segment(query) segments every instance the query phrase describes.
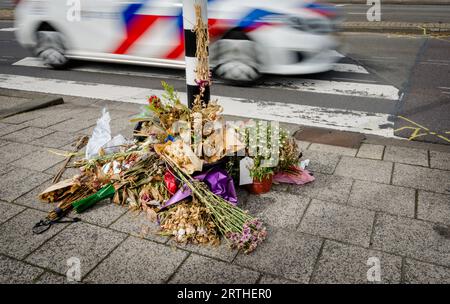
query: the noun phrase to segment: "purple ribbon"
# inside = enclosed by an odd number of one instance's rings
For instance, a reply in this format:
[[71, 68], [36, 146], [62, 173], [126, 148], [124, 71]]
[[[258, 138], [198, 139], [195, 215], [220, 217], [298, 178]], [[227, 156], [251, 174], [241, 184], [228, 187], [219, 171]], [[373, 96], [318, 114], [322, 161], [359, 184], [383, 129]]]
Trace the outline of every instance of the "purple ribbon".
[[[237, 196], [234, 185], [233, 180], [224, 169], [216, 167], [198, 175], [194, 176], [195, 180], [203, 181], [213, 193], [219, 196], [228, 201], [233, 205], [237, 205]], [[169, 206], [179, 202], [184, 199], [192, 195], [190, 188], [185, 185], [177, 191], [161, 208], [161, 210]]]

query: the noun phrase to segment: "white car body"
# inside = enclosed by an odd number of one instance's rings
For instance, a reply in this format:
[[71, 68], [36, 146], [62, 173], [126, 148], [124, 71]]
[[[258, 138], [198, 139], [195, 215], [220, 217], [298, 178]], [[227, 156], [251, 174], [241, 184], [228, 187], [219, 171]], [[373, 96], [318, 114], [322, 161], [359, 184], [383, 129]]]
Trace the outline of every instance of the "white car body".
[[[51, 28], [61, 33], [64, 38], [65, 57], [69, 58], [98, 61], [128, 63], [179, 68], [184, 68], [184, 47], [181, 20], [182, 0], [21, 0], [15, 10], [16, 33], [19, 43], [32, 50], [37, 46], [36, 35], [38, 30]], [[328, 71], [338, 59], [334, 50], [339, 46], [334, 34], [337, 13], [332, 6], [320, 6], [310, 2], [294, 0], [262, 1], [246, 0], [210, 0], [208, 4], [208, 12], [212, 53], [214, 49], [214, 41], [233, 28], [243, 29], [250, 39], [256, 43], [263, 57], [261, 73], [284, 74], [304, 74]]]

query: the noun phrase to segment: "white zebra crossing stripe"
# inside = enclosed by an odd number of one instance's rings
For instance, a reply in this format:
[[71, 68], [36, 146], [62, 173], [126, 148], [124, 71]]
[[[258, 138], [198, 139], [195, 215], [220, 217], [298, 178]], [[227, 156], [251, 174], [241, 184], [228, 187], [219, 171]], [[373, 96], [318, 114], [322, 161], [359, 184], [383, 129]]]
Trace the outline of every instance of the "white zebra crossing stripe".
[[9, 27], [11, 28], [2, 28], [1, 27], [0, 32], [12, 32], [17, 30], [17, 28], [13, 27]]
[[[399, 98], [399, 90], [393, 86], [389, 85], [385, 85], [353, 82], [336, 81], [320, 80], [301, 79], [297, 80], [281, 80], [276, 82], [265, 82], [264, 87], [280, 88], [305, 92], [340, 95], [385, 99], [397, 101]], [[286, 82], [286, 86], [282, 84]]]
[[[133, 71], [133, 72], [122, 70], [115, 69], [112, 71], [98, 68], [80, 67], [75, 67], [71, 70], [86, 72], [103, 73], [109, 73], [123, 75], [130, 75], [144, 77], [174, 78], [178, 77], [171, 75], [155, 74], [144, 72]], [[332, 70], [339, 72], [345, 72], [363, 74], [370, 74], [364, 67], [353, 64], [338, 63], [334, 65]], [[48, 67], [43, 63], [41, 59], [33, 57], [26, 57], [14, 63], [12, 65], [44, 68]]]
[[[393, 129], [389, 120], [390, 115], [386, 114], [328, 108], [266, 101], [253, 101], [244, 99], [219, 96], [212, 96], [212, 99], [218, 99], [224, 108], [224, 114], [257, 119], [272, 120], [288, 123], [342, 130], [372, 134], [388, 137], [393, 137]], [[146, 104], [147, 97], [154, 94], [159, 96], [164, 92], [161, 90], [83, 82], [4, 74], [0, 74], [0, 88], [24, 90], [45, 93], [66, 95], [141, 104]], [[180, 98], [186, 99], [186, 93], [180, 93]]]
[[353, 64], [338, 63], [334, 65], [333, 70], [333, 71], [342, 72], [356, 73], [365, 74], [369, 74], [369, 72], [363, 67], [362, 66]]
[[332, 56], [340, 58], [344, 58], [346, 56], [341, 53], [334, 50], [333, 50], [330, 52], [331, 56]]
[[341, 130], [371, 134], [387, 137], [394, 137], [393, 128], [388, 126], [393, 124], [389, 121], [390, 115], [381, 113], [371, 113], [360, 111], [345, 110], [332, 108], [316, 107], [304, 105], [275, 102], [255, 101], [252, 102], [247, 100], [234, 98], [224, 98], [218, 97], [220, 103], [224, 108], [224, 114], [266, 120], [270, 120], [301, 125]]
[[32, 57], [26, 57], [12, 64], [13, 65], [21, 66], [36, 67], [43, 68], [47, 68], [47, 67], [40, 58]]
[[[114, 70], [103, 69], [94, 67], [74, 67], [70, 70], [76, 71], [94, 73], [112, 74], [123, 75], [135, 76], [140, 77], [150, 77], [168, 79], [184, 79], [184, 77], [178, 77], [174, 75], [170, 75], [150, 73], [146, 72], [132, 71], [124, 69], [125, 70], [120, 70], [115, 67]], [[26, 57], [22, 59], [12, 64], [12, 65], [21, 66], [43, 68], [49, 68], [42, 61], [40, 58], [32, 57]]]
[[[364, 67], [358, 65], [352, 64], [338, 63], [334, 65], [332, 70], [339, 72], [346, 72], [364, 74], [370, 74]], [[23, 66], [35, 67], [39, 67], [43, 68], [47, 67], [42, 61], [41, 59], [34, 57], [26, 57], [12, 64], [14, 65]], [[96, 68], [82, 68], [74, 68], [74, 70], [90, 72], [104, 72], [100, 69]], [[123, 74], [126, 72], [120, 71], [113, 71], [119, 74]], [[147, 75], [149, 73], [141, 73]]]
[[[336, 81], [316, 80], [302, 79], [298, 80], [286, 79], [276, 83], [266, 82], [259, 87], [267, 87], [288, 89], [316, 93], [342, 95], [360, 97], [369, 97], [393, 100], [398, 100], [398, 96], [399, 90], [393, 86], [387, 85], [361, 83], [355, 82]], [[96, 68], [76, 67], [72, 69], [76, 71], [90, 72], [107, 73], [147, 77], [153, 77], [169, 79], [175, 79], [179, 77], [171, 75], [166, 75], [136, 72], [130, 72], [117, 70], [111, 71]], [[27, 57], [13, 64], [14, 65], [34, 67], [46, 67], [39, 58]], [[361, 73], [366, 70], [364, 68], [349, 64], [337, 64], [339, 70], [357, 70]]]

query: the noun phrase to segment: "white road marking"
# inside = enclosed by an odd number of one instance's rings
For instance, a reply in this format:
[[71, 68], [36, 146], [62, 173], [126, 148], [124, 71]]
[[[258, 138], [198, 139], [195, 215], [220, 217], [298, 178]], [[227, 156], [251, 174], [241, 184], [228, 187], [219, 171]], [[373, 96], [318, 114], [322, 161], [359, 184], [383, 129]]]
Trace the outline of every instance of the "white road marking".
[[[114, 70], [109, 70], [100, 68], [78, 67], [74, 67], [70, 70], [76, 71], [96, 73], [113, 74], [133, 76], [144, 77], [158, 78], [169, 79], [184, 79], [184, 77], [179, 77], [175, 75], [171, 75], [151, 73], [135, 71], [119, 70], [115, 68]], [[26, 57], [22, 59], [12, 64], [12, 65], [32, 67], [43, 68], [48, 68], [48, 66], [44, 64], [40, 58], [32, 57]]]
[[265, 83], [264, 87], [280, 88], [308, 92], [326, 94], [342, 95], [360, 97], [364, 97], [385, 99], [398, 101], [399, 97], [399, 90], [393, 86], [389, 85], [349, 82], [337, 81], [301, 79], [299, 80], [283, 80], [279, 82]]
[[22, 59], [12, 64], [12, 65], [25, 66], [32, 67], [47, 68], [47, 67], [40, 58], [32, 57], [26, 57]]
[[362, 66], [353, 64], [338, 63], [334, 65], [333, 71], [342, 72], [358, 73], [365, 74], [369, 74], [369, 72], [363, 67]]
[[331, 55], [335, 57], [342, 58], [343, 58], [346, 56], [341, 53], [337, 51], [334, 50], [330, 52]]
[[420, 62], [420, 64], [424, 64], [439, 65], [450, 65], [450, 64], [438, 62]]
[[[352, 82], [313, 80], [299, 80], [293, 81], [289, 79], [275, 83], [266, 82], [259, 87], [272, 87], [317, 93], [332, 94], [363, 97], [370, 97], [387, 99], [398, 100], [398, 89], [392, 86]], [[133, 72], [117, 70], [112, 71], [104, 70], [98, 68], [74, 67], [72, 70], [76, 71], [102, 73], [128, 75], [146, 77], [152, 77], [168, 79], [184, 79], [184, 77], [180, 77], [173, 75], [156, 74], [139, 72]], [[14, 63], [14, 65], [45, 68], [46, 66], [39, 58], [27, 57]], [[361, 73], [367, 72], [364, 68], [351, 64], [338, 64], [337, 66], [341, 71], [345, 69]], [[220, 81], [215, 81], [215, 83], [220, 83]]]
[[397, 59], [397, 57], [393, 57], [379, 56], [373, 56], [370, 58], [383, 59]]
[[247, 100], [235, 98], [222, 98], [218, 100], [224, 107], [224, 114], [253, 118], [257, 119], [270, 120], [302, 125], [349, 131], [371, 134], [387, 137], [394, 137], [393, 130], [393, 125], [388, 114], [376, 113], [372, 113], [331, 108], [317, 107], [303, 105], [274, 102], [256, 101], [250, 102]]
[[437, 88], [442, 90], [441, 93], [441, 94], [450, 95], [450, 87], [439, 87]]
[[130, 76], [147, 77], [152, 78], [173, 79], [178, 79], [185, 80], [184, 76], [170, 75], [164, 74], [150, 73], [146, 72], [132, 71], [120, 70], [116, 69], [112, 70], [105, 70], [100, 68], [96, 68], [80, 67], [78, 68], [74, 68], [71, 70], [86, 72], [99, 73], [110, 74], [125, 75]]
[[[177, 78], [177, 76], [158, 74], [139, 72], [133, 71], [133, 72], [114, 69], [114, 71], [110, 71], [99, 68], [75, 67], [72, 70], [88, 72], [105, 73], [118, 74], [138, 76], [149, 77], [175, 78]], [[352, 64], [338, 63], [333, 66], [333, 71], [342, 72], [356, 73], [363, 74], [370, 74], [364, 67], [358, 65]], [[45, 68], [47, 67], [40, 58], [32, 57], [26, 57], [12, 64], [14, 65], [33, 67]]]
[[441, 62], [450, 63], [450, 60], [433, 60], [431, 59], [426, 61], [433, 62]]
[[[264, 101], [258, 101], [220, 96], [212, 96], [213, 100], [217, 98], [224, 108], [224, 114], [257, 119], [272, 120], [288, 123], [343, 130], [372, 134], [388, 137], [394, 137], [392, 125], [389, 114], [374, 113], [292, 104]], [[44, 78], [4, 74], [0, 74], [0, 88], [15, 89], [44, 93], [65, 95], [141, 104], [146, 104], [147, 97], [154, 94], [161, 95], [163, 90], [149, 89], [126, 86], [121, 86]], [[186, 101], [186, 93], [180, 93], [180, 98]]]
[[14, 27], [9, 27], [11, 28], [1, 28], [0, 31], [3, 32], [8, 32], [15, 31], [18, 29]]
[[350, 78], [334, 77], [331, 79], [338, 80], [347, 80], [359, 82], [374, 83], [375, 83], [378, 81], [370, 80], [354, 79]]
[[366, 58], [360, 58], [357, 60], [364, 61], [378, 61], [391, 60], [395, 60], [398, 58], [396, 57], [382, 57], [372, 56], [374, 57]]

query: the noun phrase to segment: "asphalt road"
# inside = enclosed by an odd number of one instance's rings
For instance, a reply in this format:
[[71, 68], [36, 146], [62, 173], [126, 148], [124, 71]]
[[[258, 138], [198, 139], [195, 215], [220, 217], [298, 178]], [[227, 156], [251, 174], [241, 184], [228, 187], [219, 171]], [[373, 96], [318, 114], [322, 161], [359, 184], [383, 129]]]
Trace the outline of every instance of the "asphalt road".
[[13, 6], [13, 1], [11, 0], [0, 0], [0, 9], [11, 8], [13, 8], [14, 4]]
[[[446, 23], [450, 23], [450, 5], [395, 5], [381, 4], [381, 20], [384, 21], [407, 22], [431, 22], [436, 23], [441, 22]], [[338, 4], [337, 6], [341, 9], [346, 21], [367, 21], [366, 13], [370, 6], [362, 4]], [[0, 9], [9, 8], [13, 8], [13, 0], [0, 0]]]
[[[404, 36], [369, 33], [342, 34], [344, 47], [340, 52], [344, 55], [334, 71], [320, 74], [289, 77], [267, 75], [259, 86], [250, 88], [228, 86], [216, 81], [211, 90], [224, 105], [226, 114], [263, 119], [277, 120], [289, 123], [353, 131], [390, 137], [394, 134], [409, 138], [414, 129], [405, 129], [395, 133], [396, 128], [413, 125], [397, 116], [401, 115], [437, 134], [419, 136], [414, 139], [450, 144], [436, 133], [449, 138], [450, 124], [450, 88], [450, 42], [421, 36]], [[72, 95], [130, 102], [145, 102], [145, 97], [161, 89], [161, 80], [169, 81], [179, 92], [185, 92], [184, 71], [126, 65], [76, 62], [70, 70], [57, 71], [42, 67], [40, 63], [32, 58], [30, 53], [19, 46], [15, 40], [11, 22], [0, 22], [0, 88], [14, 88], [42, 92]], [[119, 97], [112, 93], [117, 91], [121, 92]]]
[[410, 77], [404, 97], [401, 101], [398, 113], [400, 119], [397, 120], [395, 127], [397, 136], [409, 137], [417, 137], [425, 141], [434, 141], [438, 139], [450, 138], [450, 41], [445, 41], [435, 39], [425, 41], [420, 51], [415, 65], [411, 73]]
[[[393, 5], [381, 4], [382, 21], [414, 22], [450, 22], [450, 5]], [[344, 15], [347, 21], [367, 21], [366, 14], [369, 6], [362, 4], [338, 4]], [[13, 8], [12, 0], [0, 0], [0, 9], [5, 8]]]
[[[395, 5], [381, 4], [381, 21], [404, 22], [429, 22], [436, 23], [441, 22], [446, 23], [450, 23], [450, 5]], [[362, 4], [343, 4], [338, 5], [342, 11], [346, 21], [367, 21], [367, 13], [369, 6]]]

